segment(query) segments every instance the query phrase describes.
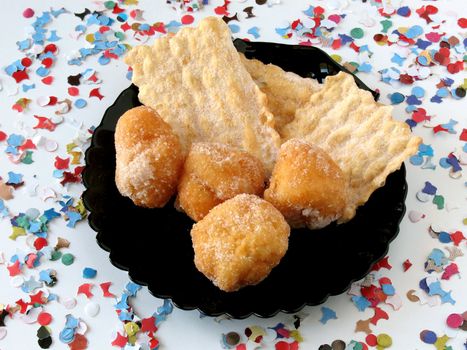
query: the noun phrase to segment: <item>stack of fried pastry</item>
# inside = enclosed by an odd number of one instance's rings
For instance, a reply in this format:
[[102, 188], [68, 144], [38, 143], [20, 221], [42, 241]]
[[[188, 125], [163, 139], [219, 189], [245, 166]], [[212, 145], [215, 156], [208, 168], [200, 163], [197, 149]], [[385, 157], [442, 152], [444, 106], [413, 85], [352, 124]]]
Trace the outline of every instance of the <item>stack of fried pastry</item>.
[[152, 46], [139, 46], [132, 49], [125, 60], [133, 68], [133, 82], [140, 88], [139, 99], [145, 106], [128, 111], [119, 119], [115, 137], [117, 162], [116, 181], [119, 191], [138, 205], [149, 207], [162, 207], [176, 193], [175, 206], [197, 222], [191, 230], [196, 267], [220, 289], [230, 291], [260, 283], [279, 262], [287, 250], [290, 227], [322, 228], [333, 222], [344, 223], [352, 219], [358, 207], [366, 202], [373, 191], [383, 185], [388, 174], [398, 169], [406, 158], [415, 153], [421, 140], [412, 136], [407, 124], [392, 119], [392, 108], [375, 102], [371, 94], [358, 88], [350, 75], [342, 72], [325, 80], [324, 85], [284, 70], [279, 67], [246, 58], [234, 49], [228, 27], [221, 19], [210, 17], [201, 21], [197, 28], [184, 28], [175, 35], [157, 39]]

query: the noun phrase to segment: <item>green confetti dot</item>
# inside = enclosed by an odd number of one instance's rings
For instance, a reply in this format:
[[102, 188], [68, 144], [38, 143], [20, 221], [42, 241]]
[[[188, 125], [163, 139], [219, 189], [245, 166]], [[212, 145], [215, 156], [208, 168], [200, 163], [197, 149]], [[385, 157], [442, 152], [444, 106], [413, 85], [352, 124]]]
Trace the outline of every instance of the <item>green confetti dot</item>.
[[55, 261], [59, 260], [62, 256], [62, 253], [61, 252], [56, 250], [57, 251], [54, 251], [51, 255], [51, 259], [50, 259], [51, 261]]
[[392, 344], [392, 338], [387, 334], [383, 333], [377, 336], [377, 344], [382, 347], [385, 348], [390, 347]]
[[68, 253], [63, 255], [61, 260], [64, 265], [68, 266], [72, 264], [73, 264], [74, 260], [74, 256], [72, 254]]
[[115, 32], [114, 36], [121, 41], [125, 39], [125, 34], [122, 32]]
[[115, 2], [111, 1], [106, 1], [104, 4], [104, 6], [108, 9], [113, 9], [115, 6]]
[[440, 195], [435, 195], [433, 198], [433, 204], [435, 204], [439, 210], [443, 209], [444, 207], [444, 197]]
[[351, 29], [350, 35], [355, 39], [361, 39], [364, 35], [364, 33], [362, 29], [358, 27]]
[[33, 154], [32, 151], [26, 151], [25, 155], [22, 159], [21, 161], [23, 164], [27, 164], [28, 165], [33, 163], [32, 154]]
[[380, 22], [380, 23], [382, 26], [382, 31], [383, 33], [387, 33], [388, 31], [392, 26], [392, 21], [386, 19]]

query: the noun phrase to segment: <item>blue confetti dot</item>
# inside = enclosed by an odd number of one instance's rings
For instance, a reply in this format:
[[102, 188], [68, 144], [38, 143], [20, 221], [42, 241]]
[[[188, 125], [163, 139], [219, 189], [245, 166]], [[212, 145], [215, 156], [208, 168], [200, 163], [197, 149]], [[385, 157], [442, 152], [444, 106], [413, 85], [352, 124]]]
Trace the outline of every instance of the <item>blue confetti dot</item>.
[[391, 104], [399, 104], [403, 102], [405, 98], [406, 97], [402, 94], [398, 92], [396, 92], [391, 94], [390, 93], [389, 97], [391, 101]]
[[388, 284], [383, 284], [382, 286], [382, 290], [384, 294], [389, 295], [387, 296], [395, 295], [395, 290], [393, 286], [394, 285]]
[[87, 105], [87, 101], [83, 99], [78, 99], [74, 102], [74, 106], [80, 109], [84, 108]]
[[131, 81], [132, 80], [133, 72], [134, 71], [128, 71], [126, 75], [126, 78]]
[[20, 184], [22, 181], [23, 175], [18, 173], [15, 173], [11, 171], [9, 171], [8, 174], [8, 179], [7, 183], [12, 184]]
[[424, 32], [422, 27], [418, 25], [413, 25], [415, 26], [410, 27], [408, 31], [405, 34], [406, 37], [409, 38], [413, 39], [414, 38], [421, 35]]
[[70, 328], [65, 328], [60, 332], [59, 336], [59, 340], [63, 343], [67, 344], [71, 343], [74, 339], [75, 337], [75, 333], [74, 329]]
[[423, 187], [422, 192], [431, 195], [436, 195], [437, 189], [437, 188], [428, 181], [426, 181], [425, 184], [424, 189]]
[[238, 25], [234, 24], [230, 24], [228, 25], [229, 27], [231, 32], [234, 33], [238, 33], [240, 31], [240, 27]]
[[451, 165], [448, 161], [448, 158], [444, 157], [439, 160], [439, 164], [441, 167], [446, 169], [451, 167]]
[[404, 7], [400, 7], [397, 11], [397, 14], [403, 17], [407, 17], [410, 16], [411, 12], [410, 8], [406, 6], [402, 6]]
[[55, 169], [57, 170], [54, 170], [52, 175], [53, 175], [54, 178], [58, 178], [59, 179], [63, 177], [63, 172], [65, 171], [61, 170]]
[[95, 277], [97, 273], [97, 270], [87, 267], [83, 269], [83, 278], [91, 279]]
[[100, 56], [98, 60], [99, 64], [103, 65], [107, 65], [110, 61], [110, 58], [106, 57], [102, 55], [103, 56]]
[[121, 22], [125, 22], [128, 18], [128, 15], [125, 13], [121, 13], [117, 16], [117, 20]]
[[40, 77], [44, 77], [48, 75], [50, 72], [50, 70], [43, 66], [41, 66], [36, 70], [36, 74], [40, 76]]
[[422, 157], [418, 155], [413, 155], [415, 156], [410, 157], [410, 163], [413, 165], [418, 166], [422, 164], [423, 162], [423, 157]]
[[449, 90], [445, 87], [443, 87], [439, 89], [438, 90], [436, 93], [437, 96], [441, 97], [445, 97], [449, 96]]
[[412, 95], [416, 96], [418, 98], [422, 98], [425, 94], [425, 90], [421, 87], [416, 86], [418, 87], [413, 87], [412, 90]]
[[441, 243], [448, 243], [452, 242], [451, 235], [450, 237], [449, 233], [443, 231], [442, 233], [441, 231], [438, 237], [438, 238]]
[[436, 341], [437, 340], [437, 336], [433, 331], [425, 330], [426, 331], [422, 331], [420, 335], [422, 341], [427, 344], [434, 344]]

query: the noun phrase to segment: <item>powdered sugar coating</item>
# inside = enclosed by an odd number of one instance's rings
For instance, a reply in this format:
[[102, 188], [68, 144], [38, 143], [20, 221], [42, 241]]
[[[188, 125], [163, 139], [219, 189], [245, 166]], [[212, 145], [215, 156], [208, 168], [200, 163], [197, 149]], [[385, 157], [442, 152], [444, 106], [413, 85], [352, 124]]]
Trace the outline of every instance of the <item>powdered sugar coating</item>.
[[307, 226], [311, 229], [323, 228], [336, 220], [343, 214], [347, 199], [348, 180], [327, 153], [318, 147], [299, 139], [292, 139], [282, 144], [269, 186], [263, 197], [278, 208], [291, 226], [295, 228]]
[[183, 158], [177, 136], [173, 134], [169, 125], [162, 120], [155, 111], [150, 108], [142, 106], [127, 111], [118, 121], [115, 134], [116, 158], [116, 173], [115, 178], [117, 187], [122, 195], [131, 198], [136, 205], [147, 207], [163, 207], [175, 192], [182, 169], [183, 163]]
[[193, 143], [185, 162], [183, 174], [178, 189], [178, 196], [177, 205], [196, 221], [202, 219], [209, 211], [214, 206], [241, 193], [261, 195], [264, 190], [265, 172], [261, 163], [258, 159], [247, 152], [218, 143], [203, 143]]
[[217, 286], [222, 290], [231, 292], [247, 285], [254, 285], [263, 280], [280, 261], [285, 254], [288, 247], [288, 239], [290, 232], [290, 228], [282, 215], [273, 205], [254, 195], [248, 194], [241, 194], [213, 208], [206, 217], [193, 226], [191, 234], [195, 256], [195, 266]]

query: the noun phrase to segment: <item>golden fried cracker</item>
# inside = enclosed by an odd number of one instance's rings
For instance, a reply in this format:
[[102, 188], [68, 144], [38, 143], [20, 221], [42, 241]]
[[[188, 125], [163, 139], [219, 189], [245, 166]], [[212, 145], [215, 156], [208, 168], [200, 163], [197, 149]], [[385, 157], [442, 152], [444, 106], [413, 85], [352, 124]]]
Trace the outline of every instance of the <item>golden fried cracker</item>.
[[275, 65], [271, 64], [265, 64], [258, 60], [254, 59], [247, 59], [243, 54], [239, 54], [243, 64], [254, 80], [262, 92], [266, 94], [268, 103], [268, 108], [274, 116], [275, 129], [281, 134], [282, 128], [294, 119], [295, 111], [306, 104], [313, 93], [319, 90], [321, 86], [318, 81], [308, 78], [304, 78], [292, 72], [287, 72]]
[[267, 108], [267, 98], [258, 88], [243, 65], [237, 52], [233, 45], [228, 27], [220, 18], [208, 17], [200, 22], [198, 28], [184, 28], [174, 36], [157, 39], [152, 46], [139, 46], [132, 49], [125, 58], [125, 62], [133, 68], [133, 81], [139, 88], [139, 98], [142, 103], [155, 109], [180, 138], [185, 155], [193, 142], [218, 142], [239, 148], [252, 154], [262, 161], [267, 171], [271, 172], [280, 143], [280, 137], [273, 128], [274, 118]]
[[352, 76], [343, 72], [336, 75], [327, 77], [323, 88], [312, 95], [308, 103], [296, 111], [295, 119], [283, 128], [283, 133], [285, 140], [292, 138], [303, 138], [317, 145], [325, 150], [339, 166], [350, 181], [349, 192], [349, 198], [345, 212], [340, 221], [345, 222], [351, 219], [355, 214], [357, 207], [365, 203], [374, 190], [384, 185], [386, 177], [392, 172], [398, 169], [406, 158], [417, 152], [421, 138], [412, 136], [408, 124], [392, 119], [392, 106], [384, 106], [375, 102], [372, 95], [367, 91], [362, 90], [357, 87]]

